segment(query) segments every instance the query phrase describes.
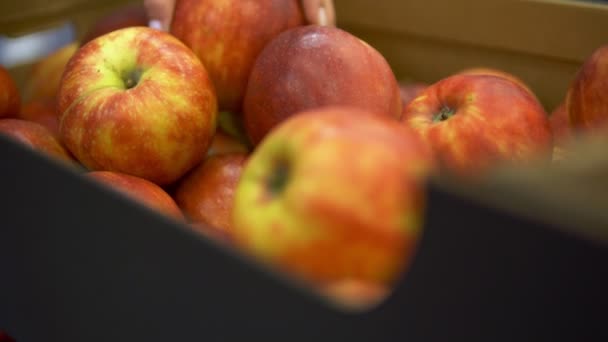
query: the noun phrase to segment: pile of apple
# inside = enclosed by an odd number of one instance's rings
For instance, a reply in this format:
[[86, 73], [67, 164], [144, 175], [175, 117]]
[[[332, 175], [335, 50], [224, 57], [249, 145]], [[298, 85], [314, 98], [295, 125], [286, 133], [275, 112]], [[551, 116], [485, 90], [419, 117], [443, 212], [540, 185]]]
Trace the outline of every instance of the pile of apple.
[[531, 89], [518, 78], [503, 71], [486, 68], [463, 70], [431, 84], [399, 83], [386, 60], [375, 48], [340, 28], [306, 25], [297, 0], [250, 1], [210, 1], [180, 0], [169, 33], [146, 28], [147, 20], [141, 6], [124, 8], [99, 21], [81, 43], [69, 44], [35, 65], [21, 95], [5, 70], [0, 67], [0, 131], [42, 152], [80, 168], [85, 175], [187, 225], [191, 228], [306, 282], [327, 294], [358, 303], [385, 295], [411, 262], [423, 229], [424, 185], [430, 175], [447, 173], [474, 178], [504, 164], [522, 165], [539, 160], [549, 160], [575, 132], [600, 131], [608, 114], [608, 46], [598, 50], [582, 67], [561, 107], [549, 116]]

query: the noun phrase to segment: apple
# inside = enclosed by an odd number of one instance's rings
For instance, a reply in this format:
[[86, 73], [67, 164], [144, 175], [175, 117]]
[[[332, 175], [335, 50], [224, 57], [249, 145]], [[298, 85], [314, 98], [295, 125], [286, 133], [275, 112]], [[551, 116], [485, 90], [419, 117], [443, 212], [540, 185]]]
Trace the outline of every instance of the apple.
[[325, 106], [351, 106], [380, 115], [397, 119], [401, 117], [402, 105], [398, 83], [388, 63], [378, 51], [360, 39], [345, 31], [335, 27], [309, 25], [288, 30], [279, 35], [266, 46], [256, 61], [251, 73], [244, 101], [244, 125], [251, 142], [256, 146], [272, 128], [293, 114]]
[[23, 89], [24, 100], [27, 102], [34, 101], [48, 101], [56, 99], [59, 86], [64, 69], [69, 60], [78, 48], [78, 43], [72, 42], [56, 50], [32, 65], [26, 78]]
[[37, 123], [19, 119], [10, 118], [0, 119], [0, 133], [32, 149], [59, 160], [75, 165], [75, 161], [69, 153], [52, 133], [45, 127]]
[[418, 133], [433, 149], [442, 170], [449, 170], [465, 176], [485, 171], [499, 163], [508, 163], [522, 164], [537, 158], [550, 158], [552, 147], [552, 135], [547, 113], [530, 92], [512, 82], [501, 77], [486, 75], [471, 75], [457, 74], [443, 79], [427, 88], [424, 92], [406, 107], [403, 118], [404, 124], [415, 129]]
[[20, 109], [21, 101], [21, 97], [19, 91], [13, 78], [9, 73], [7, 69], [0, 65], [0, 118], [11, 117], [17, 115]]
[[479, 67], [475, 67], [466, 69], [459, 72], [459, 74], [472, 75], [490, 75], [504, 78], [517, 84], [526, 90], [536, 98], [535, 94], [527, 84], [520, 78], [511, 73], [505, 71], [500, 69], [489, 67], [485, 67], [481, 66]]
[[44, 100], [40, 99], [38, 100], [34, 100], [24, 103], [19, 113], [16, 118], [29, 121], [36, 122], [44, 126], [55, 136], [59, 139], [60, 138], [58, 114], [57, 113], [55, 101], [48, 99]]
[[193, 50], [206, 67], [216, 88], [220, 110], [240, 111], [248, 78], [255, 60], [266, 44], [277, 35], [287, 29], [304, 24], [304, 18], [298, 0], [229, 0], [217, 1], [177, 0], [170, 32]]
[[420, 82], [407, 82], [403, 81], [399, 82], [399, 86], [403, 109], [414, 99], [423, 92], [423, 90], [427, 88], [428, 84]]
[[145, 27], [133, 27], [117, 30], [92, 40], [77, 51], [66, 67], [59, 90], [58, 105], [62, 140], [82, 164], [91, 170], [103, 170], [124, 173], [140, 177], [161, 185], [171, 184], [203, 160], [216, 128], [217, 102], [213, 86], [203, 65], [187, 46], [168, 33]]
[[572, 127], [577, 131], [594, 134], [597, 132], [604, 133], [608, 128], [608, 55], [608, 44], [597, 48], [584, 62], [579, 69], [569, 87], [566, 98], [566, 105]]
[[325, 295], [328, 299], [344, 308], [352, 310], [366, 310], [373, 306], [378, 304], [389, 295], [389, 290], [387, 286], [364, 281], [348, 279], [347, 280], [337, 281], [320, 288], [320, 292]]
[[248, 154], [242, 153], [231, 153], [222, 155], [215, 155], [208, 158], [190, 173], [183, 178], [175, 193], [174, 197], [178, 205], [192, 222], [200, 224], [199, 230], [216, 229], [229, 236], [232, 234], [232, 220], [231, 216], [234, 200], [234, 193]]
[[213, 137], [211, 145], [207, 151], [207, 158], [215, 155], [220, 155], [234, 153], [248, 153], [250, 149], [246, 145], [229, 135], [218, 129]]
[[180, 220], [184, 218], [183, 214], [171, 196], [156, 184], [141, 178], [125, 174], [108, 171], [93, 171], [85, 174], [88, 177], [126, 195], [130, 198], [135, 200], [152, 209], [166, 215]]
[[357, 280], [383, 285], [393, 282], [409, 262], [422, 229], [421, 221], [424, 202], [423, 186], [433, 162], [430, 150], [412, 130], [394, 119], [354, 107], [330, 106], [294, 115], [277, 126], [250, 155], [237, 186], [233, 211], [234, 242], [238, 249], [260, 261], [316, 286], [324, 286], [337, 281]]
[[116, 30], [129, 27], [140, 26], [148, 26], [149, 19], [143, 3], [136, 3], [123, 6], [113, 10], [97, 19], [88, 29], [80, 41], [81, 46], [98, 37]]

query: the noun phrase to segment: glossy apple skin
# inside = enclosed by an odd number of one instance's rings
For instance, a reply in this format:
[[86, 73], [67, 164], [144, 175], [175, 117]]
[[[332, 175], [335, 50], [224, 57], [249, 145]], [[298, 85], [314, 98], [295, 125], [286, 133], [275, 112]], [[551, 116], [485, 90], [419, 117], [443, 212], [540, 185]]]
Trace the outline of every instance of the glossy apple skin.
[[569, 87], [566, 99], [566, 104], [572, 128], [578, 131], [588, 133], [605, 132], [608, 128], [608, 45], [604, 45], [596, 50], [587, 58], [578, 71]]
[[40, 99], [27, 102], [22, 105], [19, 115], [16, 118], [38, 123], [44, 126], [56, 137], [60, 140], [59, 124], [59, 120], [55, 101], [51, 100], [44, 100]]
[[20, 109], [21, 103], [21, 96], [14, 80], [9, 73], [7, 69], [0, 65], [0, 118], [13, 117], [18, 114]]
[[235, 244], [247, 253], [296, 277], [317, 285], [324, 285], [348, 279], [366, 281], [376, 284], [386, 284], [395, 280], [412, 258], [415, 245], [422, 228], [421, 222], [424, 203], [423, 183], [432, 162], [430, 150], [412, 131], [396, 120], [350, 107], [326, 107], [290, 117], [280, 125], [254, 150], [246, 165], [236, 190], [233, 216]]
[[[445, 78], [430, 86], [405, 109], [402, 121], [406, 125], [413, 128], [432, 148], [439, 162], [441, 169], [465, 175], [475, 174], [504, 163], [522, 164], [538, 158], [550, 159], [552, 147], [552, 134], [547, 114], [534, 96], [523, 88], [501, 77], [485, 75], [457, 75]], [[443, 109], [453, 111], [453, 116], [441, 121], [438, 116]]]
[[75, 165], [74, 159], [53, 134], [45, 127], [37, 123], [25, 120], [8, 118], [9, 119], [0, 119], [0, 134], [3, 134], [35, 150], [62, 161]]
[[73, 42], [56, 50], [33, 64], [26, 79], [23, 89], [23, 97], [25, 102], [48, 101], [55, 101], [56, 99], [63, 72], [69, 60], [74, 54], [78, 48], [78, 43]]
[[149, 21], [148, 16], [142, 1], [142, 3], [140, 3], [123, 6], [112, 11], [97, 19], [84, 35], [80, 41], [81, 46], [98, 37], [116, 30], [129, 27], [140, 26], [147, 26]]
[[247, 158], [245, 153], [229, 153], [209, 157], [182, 180], [175, 193], [174, 197], [178, 205], [192, 222], [199, 223], [201, 229], [217, 229], [230, 236], [233, 230], [232, 217], [232, 212], [234, 200], [234, 193]]
[[382, 55], [368, 44], [340, 28], [309, 25], [289, 30], [281, 34], [266, 46], [256, 61], [250, 77], [244, 101], [244, 125], [251, 142], [256, 146], [268, 132], [281, 122], [296, 113], [326, 106], [351, 106], [383, 116], [400, 119], [402, 107], [399, 87], [391, 68]]
[[135, 27], [117, 30], [93, 40], [79, 49], [67, 65], [59, 90], [58, 105], [62, 140], [83, 165], [92, 170], [106, 170], [134, 175], [161, 185], [171, 184], [203, 160], [216, 128], [217, 104], [214, 89], [204, 67], [190, 49], [167, 33], [144, 27]]
[[181, 40], [194, 51], [206, 67], [216, 88], [220, 110], [240, 111], [249, 75], [256, 58], [268, 42], [280, 33], [290, 28], [305, 24], [299, 1], [295, 0], [229, 0], [217, 1], [177, 0], [170, 32]]
[[93, 171], [86, 174], [87, 176], [127, 195], [131, 198], [159, 212], [174, 218], [182, 220], [184, 216], [172, 197], [156, 184], [141, 178], [125, 174], [108, 171]]

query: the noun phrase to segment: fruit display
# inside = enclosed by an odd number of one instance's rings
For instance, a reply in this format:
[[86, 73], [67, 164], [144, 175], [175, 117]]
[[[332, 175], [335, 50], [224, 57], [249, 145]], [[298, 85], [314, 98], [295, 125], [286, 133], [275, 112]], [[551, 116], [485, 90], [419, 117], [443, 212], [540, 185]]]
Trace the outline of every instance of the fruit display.
[[429, 179], [453, 172], [470, 180], [504, 166], [531, 165], [535, 162], [567, 161], [568, 142], [586, 134], [604, 132], [608, 116], [608, 46], [600, 47], [583, 63], [559, 106], [547, 110], [533, 89], [518, 76], [494, 67], [473, 67], [456, 71], [442, 79], [401, 82], [382, 52], [345, 28], [307, 25], [298, 0], [242, 0], [210, 1], [178, 0], [169, 32], [146, 27], [148, 19], [142, 5], [124, 7], [91, 24], [81, 40], [64, 46], [33, 64], [19, 89], [7, 71], [0, 65], [0, 133], [41, 153], [85, 169], [84, 176], [122, 193], [127, 198], [174, 219], [192, 230], [210, 238], [220, 237], [232, 250], [313, 287], [318, 293], [355, 307], [381, 301], [414, 261], [425, 227], [424, 216], [427, 203], [425, 187]]

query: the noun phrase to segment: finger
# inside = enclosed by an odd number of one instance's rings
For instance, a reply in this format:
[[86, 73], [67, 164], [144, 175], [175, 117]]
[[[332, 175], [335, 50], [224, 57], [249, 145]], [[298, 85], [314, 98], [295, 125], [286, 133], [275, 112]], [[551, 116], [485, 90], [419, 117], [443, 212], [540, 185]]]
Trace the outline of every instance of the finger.
[[169, 30], [173, 14], [175, 3], [176, 0], [144, 0], [144, 5], [146, 9], [148, 16], [150, 19], [149, 25], [150, 27], [162, 30], [167, 31]]
[[319, 18], [319, 10], [321, 3], [322, 0], [301, 0], [304, 12], [305, 17], [308, 22], [312, 24], [318, 24]]
[[321, 25], [334, 26], [335, 26], [336, 22], [335, 8], [334, 5], [333, 0], [323, 0], [321, 5], [324, 12], [325, 19], [325, 23], [320, 23]]

